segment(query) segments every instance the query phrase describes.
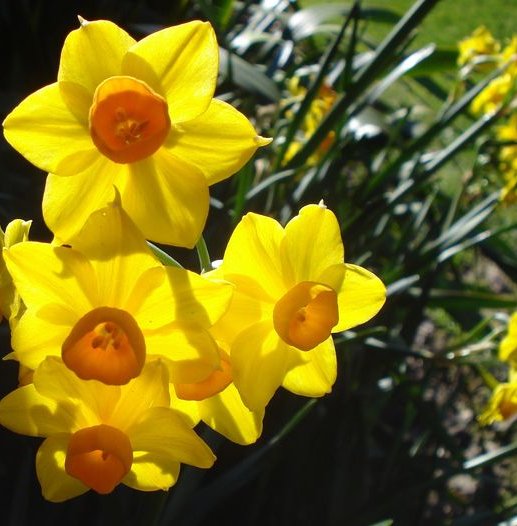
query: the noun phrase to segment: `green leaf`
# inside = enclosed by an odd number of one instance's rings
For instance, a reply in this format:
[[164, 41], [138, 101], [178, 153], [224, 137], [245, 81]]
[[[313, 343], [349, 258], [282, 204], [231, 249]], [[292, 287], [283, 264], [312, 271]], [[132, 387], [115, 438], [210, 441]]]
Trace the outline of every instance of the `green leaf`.
[[274, 169], [276, 171], [281, 165], [286, 152], [294, 137], [296, 132], [300, 127], [311, 106], [312, 103], [317, 96], [330, 66], [338, 50], [347, 28], [350, 23], [357, 15], [358, 10], [355, 3], [349, 15], [343, 24], [341, 30], [322, 60], [321, 66], [316, 77], [309, 87], [305, 96], [300, 106], [295, 113], [294, 117], [286, 132], [285, 137], [277, 157]]
[[230, 53], [225, 48], [220, 48], [220, 71], [222, 76], [250, 93], [261, 95], [273, 102], [277, 102], [280, 98], [280, 93], [275, 83], [269, 78], [256, 66], [251, 64], [242, 58], [234, 54]]
[[354, 76], [353, 81], [347, 88], [346, 92], [337, 102], [321, 123], [313, 135], [301, 149], [290, 161], [286, 167], [291, 168], [299, 166], [305, 162], [323, 140], [329, 131], [333, 130], [339, 122], [344, 120], [345, 116], [350, 114], [350, 109], [357, 99], [364, 94], [375, 80], [388, 66], [394, 59], [401, 44], [408, 39], [412, 30], [418, 26], [439, 0], [418, 0], [409, 10], [375, 51], [370, 61]]
[[[322, 3], [315, 6], [309, 7], [298, 11], [291, 15], [288, 21], [288, 27], [292, 34], [293, 40], [298, 41], [315, 35], [322, 32], [329, 27], [328, 22], [350, 15], [352, 9], [348, 6], [336, 4], [328, 4]], [[394, 24], [398, 22], [400, 18], [398, 14], [388, 9], [374, 8], [366, 8], [360, 10], [359, 15], [360, 19], [387, 24]]]
[[411, 69], [408, 74], [412, 77], [423, 76], [430, 76], [438, 74], [449, 73], [457, 74], [457, 59], [458, 53], [456, 49], [438, 47], [431, 56]]
[[[510, 294], [496, 294], [488, 292], [469, 290], [456, 290], [430, 289], [429, 307], [441, 307], [447, 309], [458, 309], [464, 311], [472, 311], [477, 312], [481, 309], [515, 309], [517, 306], [517, 296]], [[414, 288], [409, 292], [417, 298], [421, 293], [421, 289]]]

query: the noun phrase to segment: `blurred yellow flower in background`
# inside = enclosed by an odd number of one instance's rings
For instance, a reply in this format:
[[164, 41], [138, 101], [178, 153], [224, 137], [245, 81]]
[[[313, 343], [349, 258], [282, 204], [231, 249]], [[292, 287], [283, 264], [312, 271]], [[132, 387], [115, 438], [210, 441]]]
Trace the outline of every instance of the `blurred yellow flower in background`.
[[508, 330], [506, 335], [501, 342], [499, 348], [499, 359], [504, 362], [508, 363], [514, 371], [517, 371], [517, 312], [510, 317], [508, 325]]
[[514, 416], [517, 412], [517, 382], [512, 382], [508, 383], [501, 383], [496, 386], [488, 403], [483, 412], [479, 415], [478, 419], [481, 425], [488, 425], [500, 421], [507, 420]]
[[508, 73], [507, 73], [497, 77], [493, 80], [476, 96], [472, 102], [471, 107], [472, 112], [476, 114], [488, 114], [493, 113], [500, 109], [503, 103], [507, 101], [507, 99], [515, 85], [515, 78]]
[[494, 55], [498, 53], [500, 49], [500, 43], [496, 40], [488, 29], [484, 26], [480, 26], [469, 36], [461, 40], [458, 44], [459, 53], [458, 58], [458, 65], [463, 66], [472, 61], [481, 57], [486, 56]]
[[193, 247], [202, 232], [208, 212], [208, 186], [229, 177], [247, 162], [259, 146], [267, 144], [269, 140], [258, 136], [250, 122], [238, 111], [226, 103], [213, 98], [218, 72], [218, 45], [211, 24], [196, 21], [164, 29], [137, 42], [123, 30], [109, 21], [90, 22], [80, 19], [81, 27], [68, 35], [62, 50], [57, 82], [35, 92], [19, 104], [4, 121], [4, 134], [9, 143], [36, 166], [49, 172], [43, 202], [44, 217], [49, 227], [61, 240], [68, 242], [82, 227], [88, 216], [113, 198], [114, 185], [120, 193], [124, 207], [147, 239], [174, 245]]
[[517, 199], [517, 114], [512, 114], [505, 124], [501, 125], [496, 128], [497, 138], [506, 144], [502, 145], [499, 152], [500, 169], [505, 181], [501, 196], [503, 201], [507, 203], [514, 203]]
[[[308, 111], [303, 120], [299, 129], [299, 133], [290, 144], [284, 156], [283, 162], [288, 163], [314, 133], [321, 122], [332, 107], [337, 97], [336, 93], [328, 84], [322, 84], [317, 95], [311, 103]], [[307, 166], [315, 166], [332, 146], [335, 140], [335, 131], [330, 131], [314, 153], [310, 156], [306, 162]], [[296, 76], [289, 80], [288, 87], [289, 91], [296, 101], [301, 102], [306, 95], [308, 90], [304, 86], [300, 85], [300, 78]], [[294, 112], [290, 109], [285, 114], [292, 119]]]

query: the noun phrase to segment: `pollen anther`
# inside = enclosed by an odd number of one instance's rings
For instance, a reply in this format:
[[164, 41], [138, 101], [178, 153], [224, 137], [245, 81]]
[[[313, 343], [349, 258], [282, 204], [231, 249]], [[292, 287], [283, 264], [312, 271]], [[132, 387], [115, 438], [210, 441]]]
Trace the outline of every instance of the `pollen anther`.
[[92, 140], [101, 153], [115, 162], [125, 164], [139, 161], [153, 154], [161, 147], [169, 132], [171, 125], [166, 101], [145, 83], [135, 78], [122, 76], [115, 76], [105, 80], [96, 89], [89, 115], [90, 133]]

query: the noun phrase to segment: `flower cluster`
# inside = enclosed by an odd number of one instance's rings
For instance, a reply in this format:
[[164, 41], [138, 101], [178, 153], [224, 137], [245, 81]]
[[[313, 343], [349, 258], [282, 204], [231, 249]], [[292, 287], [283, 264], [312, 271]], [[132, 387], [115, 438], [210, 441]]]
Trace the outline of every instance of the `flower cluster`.
[[239, 111], [214, 97], [218, 70], [218, 47], [211, 25], [197, 21], [157, 31], [138, 42], [108, 20], [89, 22], [80, 17], [80, 28], [68, 34], [62, 51], [57, 81], [26, 98], [4, 121], [4, 133], [10, 144], [48, 175], [43, 201], [43, 217], [54, 235], [53, 243], [28, 241], [29, 222], [14, 221], [6, 229], [0, 266], [0, 307], [11, 328], [12, 353], [8, 357], [20, 364], [20, 386], [0, 401], [0, 423], [15, 432], [45, 438], [37, 453], [36, 466], [44, 497], [58, 503], [92, 489], [104, 495], [121, 483], [143, 491], [168, 489], [177, 481], [181, 462], [208, 469], [216, 457], [193, 429], [201, 421], [237, 444], [251, 444], [260, 437], [265, 408], [280, 386], [298, 395], [317, 397], [329, 392], [337, 376], [337, 364], [332, 335], [370, 320], [384, 304], [386, 290], [380, 279], [366, 269], [345, 262], [338, 220], [322, 203], [308, 205], [284, 227], [271, 218], [249, 212], [232, 233], [221, 264], [205, 275], [163, 262], [151, 241], [190, 248], [197, 244], [206, 221], [209, 201], [208, 187], [236, 173], [260, 147], [269, 143]]
[[458, 64], [469, 74], [473, 71], [482, 71], [486, 73], [499, 68], [501, 72], [475, 97], [470, 108], [475, 115], [490, 114], [499, 111], [504, 105], [507, 109], [504, 116], [505, 122], [496, 129], [497, 140], [502, 143], [499, 154], [499, 167], [504, 179], [504, 186], [500, 198], [507, 203], [517, 200], [517, 146], [515, 142], [517, 138], [517, 118], [515, 114], [517, 87], [517, 35], [513, 36], [511, 40], [504, 46], [483, 26], [476, 29], [471, 36], [458, 43], [459, 51]]

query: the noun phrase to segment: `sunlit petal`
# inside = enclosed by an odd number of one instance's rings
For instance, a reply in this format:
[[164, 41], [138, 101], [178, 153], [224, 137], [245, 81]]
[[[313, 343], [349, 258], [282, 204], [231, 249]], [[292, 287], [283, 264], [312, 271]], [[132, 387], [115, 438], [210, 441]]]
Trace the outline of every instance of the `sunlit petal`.
[[[13, 330], [11, 344], [15, 352], [16, 359], [20, 361], [23, 365], [31, 369], [36, 369], [41, 362], [48, 356], [61, 356], [61, 344], [67, 336], [70, 330], [70, 326], [65, 324], [56, 324], [46, 319], [42, 318], [32, 311], [26, 311]], [[63, 313], [61, 308], [57, 311]]]
[[234, 342], [231, 351], [232, 369], [234, 382], [246, 406], [252, 411], [261, 412], [268, 403], [276, 391], [282, 384], [285, 374], [299, 359], [279, 337], [273, 329], [270, 320], [253, 325], [241, 332]]
[[262, 423], [264, 411], [251, 412], [244, 404], [238, 391], [233, 382], [222, 392], [198, 403], [201, 417], [207, 425], [233, 442], [243, 445], [247, 445], [255, 442], [262, 433]]
[[285, 293], [287, 289], [285, 285], [283, 273], [283, 263], [281, 255], [281, 245], [284, 234], [281, 225], [271, 218], [248, 212], [234, 230], [224, 254], [223, 271], [224, 278], [237, 286], [237, 290], [256, 299], [268, 301], [275, 301]]
[[71, 240], [73, 247], [86, 256], [92, 264], [97, 277], [102, 304], [124, 307], [128, 296], [145, 270], [155, 267], [159, 264], [152, 254], [143, 236], [130, 218], [122, 208], [118, 196], [113, 202], [90, 215], [77, 237]]
[[251, 157], [259, 147], [269, 143], [271, 141], [258, 136], [248, 119], [241, 113], [227, 103], [214, 99], [206, 111], [196, 118], [173, 128], [165, 146], [170, 149], [174, 155], [195, 165], [204, 173], [209, 186], [224, 179], [237, 172]]
[[127, 430], [134, 450], [139, 451], [145, 451], [149, 453], [149, 460], [153, 455], [157, 455], [157, 462], [166, 458], [171, 462], [180, 462], [203, 468], [211, 467], [215, 459], [210, 449], [186, 423], [181, 415], [175, 413], [171, 408], [157, 407], [146, 412], [145, 416]]
[[46, 397], [37, 391], [33, 384], [29, 384], [13, 391], [0, 401], [0, 423], [5, 427], [17, 433], [33, 436], [46, 436], [58, 433], [67, 432], [75, 423], [77, 410], [73, 403], [61, 404], [56, 400]]
[[290, 265], [285, 268], [286, 274], [291, 270], [290, 280], [293, 285], [301, 281], [316, 281], [326, 268], [335, 264], [343, 263], [344, 252], [339, 225], [335, 216], [332, 212], [322, 205], [308, 205], [300, 210], [299, 214], [288, 223], [285, 228], [285, 238], [282, 245], [283, 255]]
[[386, 298], [386, 290], [384, 285], [380, 279], [369, 271], [359, 266], [350, 264], [346, 264], [346, 273], [341, 288], [338, 292], [339, 322], [333, 329], [332, 332], [340, 332], [364, 323], [369, 320], [380, 310], [384, 303]]
[[8, 142], [25, 157], [36, 166], [48, 172], [58, 172], [64, 175], [73, 175], [85, 168], [98, 154], [88, 132], [87, 122], [81, 121], [71, 112], [62, 96], [59, 85], [55, 83], [41, 89], [30, 95], [19, 104], [8, 116], [4, 122], [4, 134]]
[[135, 451], [133, 455], [133, 462], [130, 471], [122, 481], [122, 483], [136, 490], [145, 491], [167, 490], [177, 482], [180, 470], [180, 462], [172, 460], [166, 455], [161, 455], [150, 453], [146, 451]]
[[171, 122], [180, 123], [194, 118], [206, 110], [214, 93], [218, 70], [218, 47], [214, 32], [210, 24], [194, 21], [189, 23], [167, 28], [153, 33], [132, 46], [125, 58], [123, 67], [124, 73], [144, 80], [167, 100]]
[[123, 207], [138, 226], [146, 238], [158, 242], [192, 248], [199, 239], [207, 217], [209, 200], [207, 183], [203, 175], [196, 167], [185, 165], [170, 154], [162, 147], [153, 157], [130, 166], [131, 176], [127, 179], [125, 188], [121, 190]]
[[196, 323], [184, 321], [175, 323], [155, 331], [149, 331], [145, 333], [148, 355], [160, 356], [165, 359], [169, 372], [171, 382], [178, 383], [193, 383], [201, 381], [208, 377], [219, 365], [220, 360], [217, 345], [209, 332]]
[[42, 444], [38, 450], [36, 457], [36, 470], [44, 498], [52, 502], [62, 502], [85, 493], [90, 489], [81, 482], [67, 474], [64, 467], [68, 443], [70, 436], [69, 434], [59, 434], [47, 438]]
[[89, 22], [83, 20], [79, 29], [72, 31], [66, 38], [62, 51], [58, 76], [58, 80], [77, 83], [87, 89], [92, 95], [96, 88], [104, 79], [121, 73], [122, 60], [127, 51], [135, 42], [125, 31], [112, 22], [104, 20]]
[[313, 397], [319, 397], [330, 392], [333, 385], [336, 379], [337, 370], [336, 355], [332, 338], [330, 338], [313, 349], [305, 352], [298, 351], [300, 359], [304, 361], [287, 372], [282, 384], [284, 388], [298, 395]]
[[55, 303], [67, 306], [69, 310], [79, 315], [98, 301], [96, 282], [92, 267], [86, 259], [76, 251], [66, 247], [56, 247], [45, 243], [27, 242], [17, 244], [4, 252], [5, 261], [18, 291], [29, 309], [38, 309], [48, 304]]
[[168, 407], [170, 402], [167, 370], [161, 361], [157, 360], [150, 363], [146, 364], [141, 374], [126, 385], [122, 387], [120, 391], [121, 395], [109, 418], [109, 424], [125, 430], [129, 428], [141, 415], [150, 408], [156, 406]]
[[47, 178], [43, 202], [43, 216], [48, 226], [57, 237], [63, 242], [67, 242], [80, 232], [89, 216], [93, 211], [103, 208], [115, 198], [114, 185], [121, 187], [127, 171], [126, 165], [118, 165], [101, 156], [97, 156], [87, 169], [71, 177], [63, 177], [51, 174]]

